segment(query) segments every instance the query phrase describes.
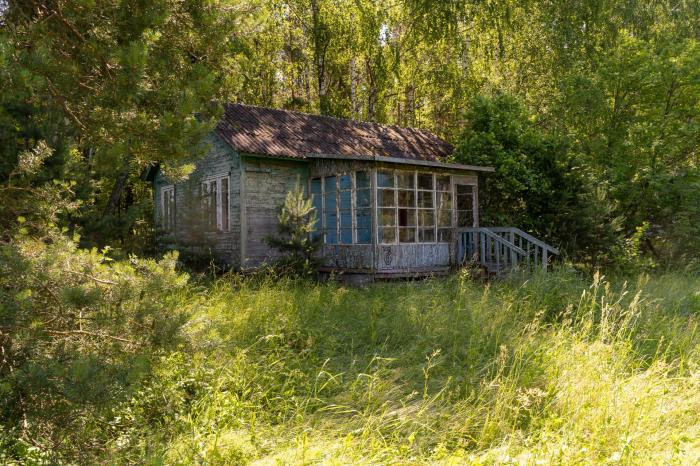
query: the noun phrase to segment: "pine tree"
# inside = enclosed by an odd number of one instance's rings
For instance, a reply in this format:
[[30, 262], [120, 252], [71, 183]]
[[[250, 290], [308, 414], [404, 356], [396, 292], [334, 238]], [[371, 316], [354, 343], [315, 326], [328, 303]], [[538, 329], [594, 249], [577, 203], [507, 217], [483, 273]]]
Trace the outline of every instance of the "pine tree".
[[281, 271], [295, 275], [308, 276], [315, 272], [317, 263], [315, 256], [320, 242], [312, 236], [317, 219], [311, 200], [306, 198], [303, 189], [298, 180], [294, 189], [288, 193], [278, 215], [277, 236], [269, 236], [264, 240], [268, 245], [278, 250], [282, 255], [277, 264]]

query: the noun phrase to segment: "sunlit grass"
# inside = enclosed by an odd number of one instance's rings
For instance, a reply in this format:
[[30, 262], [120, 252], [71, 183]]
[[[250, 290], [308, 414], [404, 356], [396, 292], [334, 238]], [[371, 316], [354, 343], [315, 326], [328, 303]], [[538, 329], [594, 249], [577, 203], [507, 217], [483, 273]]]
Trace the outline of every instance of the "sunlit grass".
[[261, 277], [245, 280], [233, 275], [199, 287], [184, 304], [192, 313], [186, 329], [188, 344], [181, 352], [164, 358], [152, 383], [124, 409], [133, 417], [134, 431], [115, 439], [109, 453], [167, 463], [342, 464], [467, 464], [691, 464], [700, 462], [700, 278], [689, 276], [638, 277], [631, 281], [581, 276], [569, 271], [483, 284], [463, 275], [425, 281], [375, 284], [364, 289]]

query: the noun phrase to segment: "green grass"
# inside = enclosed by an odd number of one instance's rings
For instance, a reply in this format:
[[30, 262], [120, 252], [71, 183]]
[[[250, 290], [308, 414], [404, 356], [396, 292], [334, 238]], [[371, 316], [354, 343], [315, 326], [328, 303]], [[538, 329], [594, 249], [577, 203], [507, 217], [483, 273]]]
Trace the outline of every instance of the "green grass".
[[187, 343], [178, 352], [161, 358], [154, 376], [131, 401], [115, 410], [114, 435], [106, 450], [112, 461], [160, 464], [466, 464], [691, 464], [700, 462], [700, 277], [679, 275], [643, 276], [629, 282], [560, 271], [523, 280], [517, 278], [484, 284], [459, 274], [446, 279], [377, 284], [361, 289], [331, 284], [230, 276], [192, 288], [182, 302], [191, 315], [185, 329]]

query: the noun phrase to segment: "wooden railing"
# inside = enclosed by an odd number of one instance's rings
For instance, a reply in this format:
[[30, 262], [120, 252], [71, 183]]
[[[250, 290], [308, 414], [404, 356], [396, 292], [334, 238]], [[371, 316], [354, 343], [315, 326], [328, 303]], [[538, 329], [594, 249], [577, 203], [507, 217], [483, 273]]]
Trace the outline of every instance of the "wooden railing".
[[458, 264], [473, 262], [485, 267], [489, 273], [501, 274], [514, 269], [521, 269], [532, 270], [538, 268], [546, 271], [552, 257], [559, 254], [558, 250], [523, 231], [514, 227], [474, 227], [458, 229], [456, 258]]

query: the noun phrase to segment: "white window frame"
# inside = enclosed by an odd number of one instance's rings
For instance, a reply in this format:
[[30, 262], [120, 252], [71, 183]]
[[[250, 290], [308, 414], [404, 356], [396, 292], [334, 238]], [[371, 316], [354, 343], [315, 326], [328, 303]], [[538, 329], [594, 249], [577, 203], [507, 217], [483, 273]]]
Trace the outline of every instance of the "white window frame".
[[[380, 188], [377, 183], [373, 188], [378, 199], [380, 190], [383, 189], [390, 189], [394, 191], [394, 207], [384, 207], [380, 206], [378, 201], [375, 205], [376, 212], [375, 216], [377, 224], [376, 235], [376, 243], [382, 245], [419, 244], [449, 244], [451, 241], [440, 241], [439, 236], [439, 217], [438, 194], [447, 191], [437, 190], [437, 176], [450, 176], [450, 187], [453, 184], [454, 176], [448, 173], [439, 173], [417, 169], [413, 170], [386, 168], [380, 168], [375, 171], [380, 172], [391, 173], [393, 178], [393, 188]], [[400, 242], [399, 218], [398, 192], [402, 189], [398, 187], [398, 173], [405, 174], [412, 174], [414, 182], [413, 193], [414, 191], [414, 207], [407, 207], [416, 213], [415, 227], [415, 239], [411, 242]], [[380, 228], [390, 228], [393, 226], [384, 226], [379, 224], [379, 220], [381, 216], [381, 209], [395, 209], [396, 225], [392, 227], [395, 229], [395, 240], [392, 242], [383, 242], [381, 236]], [[421, 227], [418, 217], [421, 211], [433, 211], [433, 241], [419, 241], [420, 234], [419, 229], [427, 227]], [[418, 197], [420, 191], [432, 193], [433, 205], [431, 208], [418, 207]], [[418, 175], [432, 175], [432, 190], [427, 190], [418, 188]], [[454, 201], [455, 196], [451, 188], [450, 193], [452, 205], [451, 210], [453, 217], [455, 208]], [[450, 228], [454, 230], [454, 219]]]
[[[231, 188], [230, 173], [215, 175], [202, 178], [200, 184], [200, 190], [205, 183], [209, 185], [212, 181], [216, 183], [216, 196], [215, 200], [216, 216], [216, 232], [226, 232], [230, 231], [231, 225], [231, 217], [230, 213], [231, 205]], [[225, 178], [227, 181], [227, 192], [226, 196], [228, 209], [227, 216], [228, 221], [226, 228], [223, 228], [223, 213], [222, 192], [222, 182]], [[203, 198], [202, 201], [202, 210], [206, 208]]]
[[[161, 226], [165, 232], [171, 233], [175, 230], [176, 217], [175, 206], [175, 188], [173, 184], [160, 186], [160, 216]], [[172, 200], [171, 211], [172, 209], [172, 223], [169, 218], [166, 218], [166, 195], [168, 199]]]

